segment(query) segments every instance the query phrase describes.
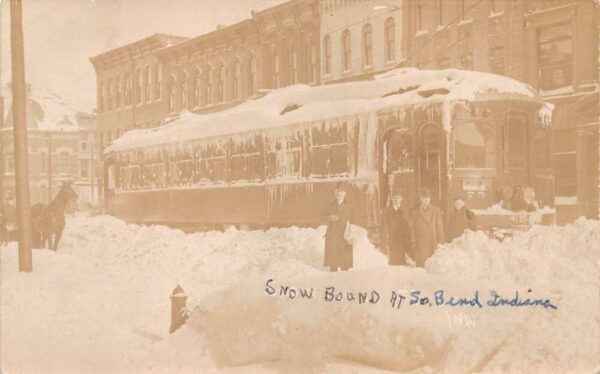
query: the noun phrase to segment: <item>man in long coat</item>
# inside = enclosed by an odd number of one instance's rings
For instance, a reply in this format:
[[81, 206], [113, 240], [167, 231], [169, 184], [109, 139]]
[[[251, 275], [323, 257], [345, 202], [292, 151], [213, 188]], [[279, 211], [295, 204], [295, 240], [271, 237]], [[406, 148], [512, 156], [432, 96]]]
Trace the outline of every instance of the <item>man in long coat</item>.
[[444, 242], [444, 233], [440, 209], [430, 203], [431, 199], [430, 192], [426, 189], [421, 189], [420, 202], [418, 207], [413, 210], [412, 217], [412, 223], [415, 246], [415, 258], [416, 266], [423, 267], [426, 260], [434, 254], [438, 244]]
[[327, 230], [325, 238], [325, 252], [324, 265], [330, 267], [331, 271], [346, 270], [350, 269], [353, 265], [353, 247], [344, 238], [344, 232], [347, 226], [352, 220], [352, 208], [346, 198], [346, 191], [344, 187], [338, 184], [335, 191], [335, 200], [330, 203], [327, 208], [326, 214], [328, 221]]
[[469, 229], [475, 232], [476, 226], [475, 214], [466, 207], [464, 198], [461, 195], [454, 198], [454, 207], [451, 211], [448, 218], [448, 233], [447, 237], [449, 242], [463, 234], [465, 230]]
[[388, 261], [389, 265], [406, 265], [406, 255], [410, 248], [411, 242], [411, 229], [410, 212], [403, 203], [403, 199], [400, 193], [395, 193], [392, 197], [392, 204], [384, 211], [384, 238], [388, 251]]

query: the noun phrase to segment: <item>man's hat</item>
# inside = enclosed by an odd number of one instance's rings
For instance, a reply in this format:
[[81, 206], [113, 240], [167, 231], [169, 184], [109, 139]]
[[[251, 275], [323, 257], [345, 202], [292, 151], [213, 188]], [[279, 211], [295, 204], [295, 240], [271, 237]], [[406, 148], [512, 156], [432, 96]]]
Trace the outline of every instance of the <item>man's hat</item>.
[[345, 183], [341, 182], [337, 182], [335, 186], [335, 190], [342, 191], [347, 191], [347, 187]]
[[455, 196], [454, 194], [453, 201], [461, 200], [466, 201], [466, 199], [464, 195], [465, 194], [456, 194]]
[[430, 198], [431, 196], [430, 190], [426, 188], [423, 188], [422, 190], [421, 188], [420, 195], [418, 196], [422, 197], [426, 197]]

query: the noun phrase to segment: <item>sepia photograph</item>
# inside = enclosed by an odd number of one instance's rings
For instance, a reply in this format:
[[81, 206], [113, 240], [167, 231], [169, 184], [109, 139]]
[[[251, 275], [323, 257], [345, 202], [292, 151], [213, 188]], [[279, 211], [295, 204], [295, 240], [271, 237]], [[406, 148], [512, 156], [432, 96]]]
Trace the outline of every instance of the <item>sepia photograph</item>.
[[517, 374], [600, 374], [600, 0], [0, 0], [0, 374], [290, 374], [438, 374], [500, 373]]

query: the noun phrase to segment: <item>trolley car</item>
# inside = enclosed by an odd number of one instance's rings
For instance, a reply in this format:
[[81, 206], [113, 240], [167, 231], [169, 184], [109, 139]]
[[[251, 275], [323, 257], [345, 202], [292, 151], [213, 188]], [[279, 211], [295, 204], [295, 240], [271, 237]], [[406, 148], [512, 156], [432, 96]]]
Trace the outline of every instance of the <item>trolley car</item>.
[[420, 189], [427, 188], [432, 192], [432, 202], [446, 212], [451, 208], [453, 195], [461, 194], [466, 198], [467, 206], [477, 212], [480, 226], [486, 229], [502, 226], [522, 226], [531, 223], [530, 214], [508, 209], [506, 203], [521, 197], [520, 191], [535, 191], [535, 200], [544, 210], [535, 210], [543, 223], [553, 222], [554, 178], [552, 169], [551, 110], [530, 87], [509, 78], [471, 71], [399, 69], [370, 80], [315, 87], [293, 86], [274, 91], [225, 111], [207, 114], [181, 113], [178, 119], [159, 128], [129, 131], [105, 149], [105, 202], [107, 212], [131, 222], [200, 228], [239, 225], [255, 227], [282, 226], [315, 226], [323, 224], [323, 209], [332, 199], [335, 185], [340, 182], [347, 184], [349, 200], [355, 205], [359, 224], [376, 233], [383, 211], [394, 191], [401, 192], [410, 205], [416, 203]]

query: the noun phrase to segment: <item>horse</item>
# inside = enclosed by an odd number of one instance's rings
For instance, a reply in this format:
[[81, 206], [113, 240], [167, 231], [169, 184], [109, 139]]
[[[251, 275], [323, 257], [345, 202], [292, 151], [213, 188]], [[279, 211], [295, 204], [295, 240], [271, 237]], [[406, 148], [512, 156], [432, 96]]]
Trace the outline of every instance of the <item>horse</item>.
[[56, 195], [53, 201], [47, 205], [40, 203], [34, 204], [31, 209], [31, 213], [33, 230], [33, 244], [34, 248], [46, 248], [56, 251], [65, 226], [65, 211], [73, 211], [78, 197], [76, 192], [69, 183], [64, 183]]

